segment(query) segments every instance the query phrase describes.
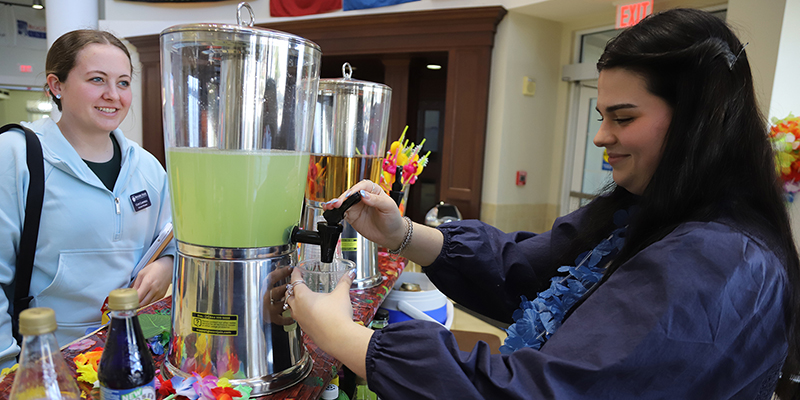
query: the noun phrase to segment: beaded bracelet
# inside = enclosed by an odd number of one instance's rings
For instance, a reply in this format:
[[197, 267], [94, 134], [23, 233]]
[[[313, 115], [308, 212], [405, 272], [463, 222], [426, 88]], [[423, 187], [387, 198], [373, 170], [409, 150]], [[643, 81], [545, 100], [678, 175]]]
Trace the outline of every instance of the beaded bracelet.
[[397, 250], [389, 250], [389, 253], [395, 255], [399, 255], [406, 247], [409, 243], [413, 233], [413, 223], [408, 216], [403, 217], [407, 224], [407, 229], [404, 241]]

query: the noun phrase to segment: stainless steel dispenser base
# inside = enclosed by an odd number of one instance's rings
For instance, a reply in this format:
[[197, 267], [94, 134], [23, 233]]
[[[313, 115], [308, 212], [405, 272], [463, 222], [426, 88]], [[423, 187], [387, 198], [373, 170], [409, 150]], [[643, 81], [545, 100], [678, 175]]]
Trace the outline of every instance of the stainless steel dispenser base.
[[374, 287], [381, 283], [384, 280], [382, 276], [378, 276], [376, 277], [368, 277], [361, 280], [354, 280], [351, 286], [351, 289], [365, 289]]
[[295, 322], [282, 326], [281, 321], [285, 315], [282, 299], [270, 297], [270, 291], [288, 283], [289, 276], [279, 278], [296, 260], [295, 247], [290, 245], [267, 248], [238, 249], [201, 247], [178, 242], [178, 258], [173, 280], [172, 329], [169, 348], [162, 373], [166, 377], [176, 376], [189, 377], [193, 371], [201, 375], [227, 376], [233, 385], [245, 384], [253, 388], [251, 397], [266, 395], [286, 388], [300, 381], [311, 371], [313, 363], [304, 345], [301, 331]]
[[[228, 379], [232, 386], [247, 385], [253, 389], [250, 396], [254, 397], [268, 395], [295, 385], [306, 377], [311, 372], [313, 365], [313, 361], [310, 356], [306, 353], [301, 361], [297, 364], [284, 371], [266, 376], [246, 379]], [[167, 359], [162, 366], [161, 373], [164, 379], [170, 379], [174, 376], [180, 376], [184, 379], [193, 376], [182, 371], [174, 366]]]

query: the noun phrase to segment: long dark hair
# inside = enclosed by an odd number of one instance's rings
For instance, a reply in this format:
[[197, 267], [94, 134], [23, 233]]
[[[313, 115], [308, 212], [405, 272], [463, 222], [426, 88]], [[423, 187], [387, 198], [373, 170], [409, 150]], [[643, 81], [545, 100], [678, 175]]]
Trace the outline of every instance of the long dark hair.
[[597, 65], [598, 70], [621, 68], [643, 76], [649, 92], [663, 99], [671, 106], [673, 114], [664, 144], [662, 158], [648, 185], [640, 197], [634, 196], [621, 187], [612, 186], [606, 194], [588, 206], [590, 226], [571, 253], [582, 251], [612, 230], [610, 219], [613, 211], [636, 203], [640, 207], [628, 228], [627, 241], [617, 258], [608, 268], [604, 280], [622, 264], [644, 248], [664, 237], [679, 225], [688, 221], [710, 221], [723, 217], [734, 221], [735, 225], [762, 239], [783, 261], [789, 281], [785, 305], [789, 352], [778, 387], [781, 399], [791, 398], [797, 387], [789, 379], [798, 372], [800, 329], [794, 310], [800, 309], [800, 264], [793, 239], [785, 200], [776, 171], [773, 150], [769, 142], [767, 124], [757, 105], [751, 71], [743, 45], [724, 21], [706, 12], [689, 9], [674, 9], [650, 16], [609, 41]]

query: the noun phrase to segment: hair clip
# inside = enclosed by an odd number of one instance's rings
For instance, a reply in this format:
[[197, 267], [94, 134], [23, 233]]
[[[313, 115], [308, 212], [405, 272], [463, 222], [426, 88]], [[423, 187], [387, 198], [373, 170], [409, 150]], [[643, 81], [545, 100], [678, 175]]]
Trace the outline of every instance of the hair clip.
[[730, 63], [729, 66], [729, 68], [732, 72], [733, 67], [736, 63], [746, 47], [749, 45], [749, 42], [746, 42], [741, 48], [737, 55], [736, 55]]

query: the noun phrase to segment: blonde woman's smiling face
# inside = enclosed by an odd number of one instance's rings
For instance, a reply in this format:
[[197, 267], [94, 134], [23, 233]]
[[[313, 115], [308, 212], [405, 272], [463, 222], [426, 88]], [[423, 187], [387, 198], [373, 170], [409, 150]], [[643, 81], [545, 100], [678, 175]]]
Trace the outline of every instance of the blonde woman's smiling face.
[[89, 44], [78, 52], [75, 65], [64, 82], [54, 82], [55, 89], [54, 94], [61, 94], [62, 118], [59, 122], [59, 126], [65, 125], [75, 133], [86, 134], [93, 134], [97, 133], [106, 135], [118, 127], [127, 115], [132, 97], [130, 86], [131, 78], [130, 62], [127, 56], [121, 49], [109, 44]]
[[605, 148], [608, 154], [608, 161], [613, 169], [612, 175], [616, 184], [635, 194], [641, 195], [649, 183], [661, 159], [666, 135], [672, 116], [672, 109], [663, 99], [650, 93], [647, 89], [645, 80], [640, 75], [621, 68], [611, 68], [600, 72], [598, 87], [597, 110], [601, 117], [601, 125], [593, 141], [596, 146]]

